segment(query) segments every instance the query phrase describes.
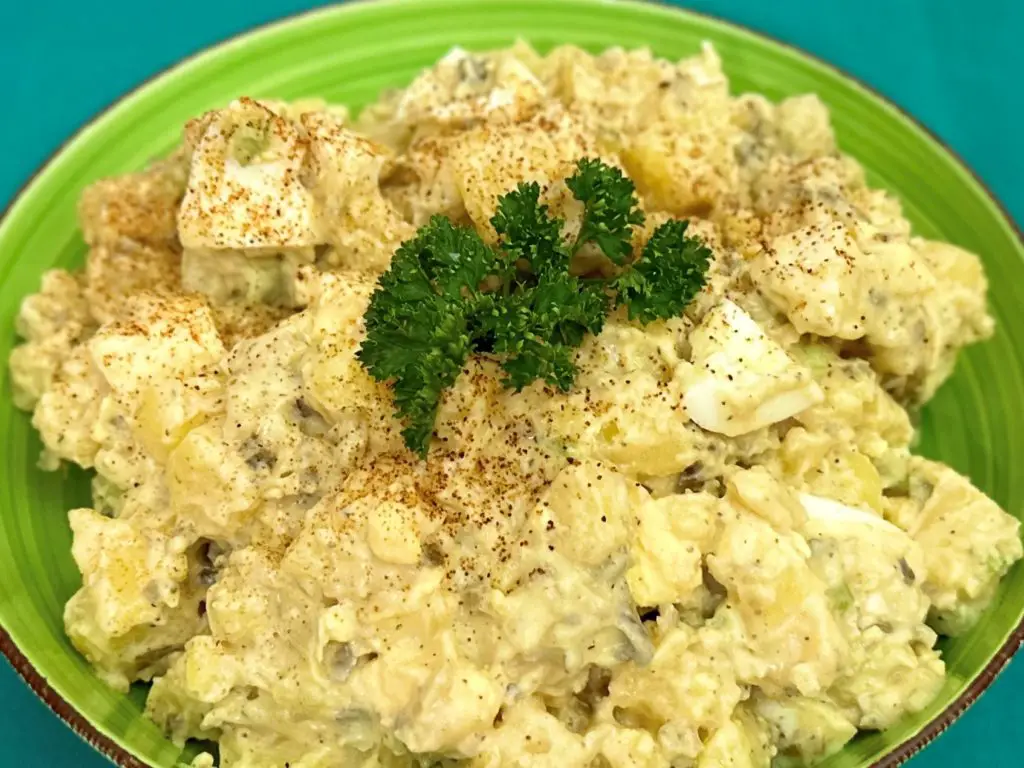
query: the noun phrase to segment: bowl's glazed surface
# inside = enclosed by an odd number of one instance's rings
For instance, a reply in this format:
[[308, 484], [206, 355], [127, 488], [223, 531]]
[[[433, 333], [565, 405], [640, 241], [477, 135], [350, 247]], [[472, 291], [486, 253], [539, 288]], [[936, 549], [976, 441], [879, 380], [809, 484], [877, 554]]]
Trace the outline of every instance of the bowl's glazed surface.
[[[898, 194], [918, 234], [955, 243], [981, 255], [991, 281], [991, 308], [999, 327], [995, 339], [966, 352], [955, 375], [923, 412], [920, 451], [953, 465], [1016, 517], [1024, 511], [1024, 476], [1014, 470], [1024, 453], [1024, 418], [1018, 406], [1024, 387], [1024, 325], [1014, 322], [1024, 298], [1024, 247], [1008, 218], [966, 168], [910, 118], [837, 71], [793, 49], [725, 23], [655, 5], [595, 0], [493, 0], [424, 0], [418, 3], [358, 2], [304, 15], [245, 35], [188, 60], [123, 99], [76, 135], [23, 190], [0, 222], [0, 355], [5, 360], [16, 339], [12, 322], [22, 297], [36, 290], [44, 269], [80, 266], [85, 249], [75, 222], [75, 205], [82, 186], [99, 177], [135, 169], [174, 146], [185, 119], [241, 95], [290, 98], [314, 95], [359, 108], [385, 88], [402, 85], [455, 44], [477, 50], [505, 46], [520, 36], [541, 49], [572, 42], [594, 51], [611, 46], [650, 46], [659, 57], [678, 58], [694, 52], [704, 39], [717, 46], [735, 92], [756, 91], [776, 100], [795, 93], [816, 92], [829, 105], [841, 147], [865, 165], [871, 183]], [[31, 686], [77, 731], [121, 765], [173, 766], [185, 756], [143, 717], [144, 688], [123, 696], [101, 685], [64, 635], [61, 609], [81, 580], [71, 558], [66, 510], [89, 503], [88, 476], [77, 469], [45, 474], [34, 465], [41, 446], [27, 415], [13, 408], [5, 365], [1, 368], [0, 431], [6, 438], [0, 450], [0, 646]], [[941, 643], [950, 675], [938, 699], [923, 712], [882, 733], [861, 735], [825, 766], [896, 765], [942, 731], [989, 684], [1021, 642], [1024, 607], [1024, 567], [1011, 571], [982, 622], [968, 635]]]

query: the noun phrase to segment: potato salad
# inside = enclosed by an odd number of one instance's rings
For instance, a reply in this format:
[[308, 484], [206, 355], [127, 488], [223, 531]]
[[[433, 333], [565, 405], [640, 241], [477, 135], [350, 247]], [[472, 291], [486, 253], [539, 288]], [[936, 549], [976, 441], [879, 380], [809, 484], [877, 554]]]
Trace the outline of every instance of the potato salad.
[[[92, 471], [93, 506], [68, 513], [82, 585], [64, 609], [68, 637], [110, 687], [151, 682], [146, 712], [175, 742], [216, 741], [193, 765], [244, 768], [467, 766], [474, 768], [749, 768], [816, 763], [865, 730], [883, 729], [930, 704], [946, 678], [936, 639], [970, 630], [1023, 550], [1018, 522], [953, 469], [913, 454], [913, 414], [951, 374], [959, 349], [993, 333], [980, 259], [956, 246], [915, 237], [894, 196], [867, 186], [861, 166], [838, 151], [826, 107], [813, 95], [772, 102], [757, 94], [734, 95], [711, 46], [677, 63], [618, 48], [594, 55], [566, 45], [544, 55], [520, 45], [482, 55], [455, 49], [402, 90], [388, 91], [356, 116], [338, 105], [243, 98], [188, 122], [179, 149], [141, 171], [94, 182], [82, 192], [78, 216], [88, 253], [83, 271], [51, 270], [21, 308], [10, 366], [16, 405], [31, 412], [49, 471], [71, 462]], [[397, 311], [436, 299], [386, 277], [427, 226], [506, 259], [506, 286], [479, 289], [491, 314], [522, 334], [511, 341], [495, 330], [436, 381], [424, 373], [451, 351], [383, 333], [374, 342], [382, 363], [368, 367], [368, 334], [389, 300]], [[608, 311], [595, 324], [564, 318], [558, 297], [510, 305], [527, 262], [546, 247], [563, 256], [561, 281]], [[573, 169], [600, 167], [636, 205], [623, 236], [601, 222], [601, 184], [588, 191]], [[547, 228], [508, 258], [510, 192], [526, 189]], [[694, 283], [653, 258], [672, 245], [701, 254]], [[445, 321], [407, 310], [407, 333], [440, 334]], [[558, 315], [559, 351], [531, 323], [542, 311]], [[506, 357], [533, 349], [538, 373], [530, 379]], [[467, 251], [435, 246], [453, 270], [468, 262]], [[413, 448], [409, 415], [415, 406], [428, 416]], [[478, 294], [475, 277], [453, 300]], [[595, 285], [617, 285], [623, 304]]]

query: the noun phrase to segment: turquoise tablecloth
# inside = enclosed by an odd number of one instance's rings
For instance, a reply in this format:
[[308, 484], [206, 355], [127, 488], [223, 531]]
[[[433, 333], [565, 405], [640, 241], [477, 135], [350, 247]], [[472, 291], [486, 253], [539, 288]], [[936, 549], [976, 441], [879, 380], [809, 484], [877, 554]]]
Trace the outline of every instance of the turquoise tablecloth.
[[[1024, 58], [1017, 37], [1024, 29], [1024, 3], [1015, 0], [833, 0], [697, 0], [681, 3], [758, 28], [822, 56], [863, 79], [919, 117], [959, 152], [1000, 197], [1018, 222], [1024, 222], [1024, 156], [1019, 140], [1024, 113]], [[312, 5], [300, 0], [213, 0], [62, 2], [58, 0], [0, 0], [0, 76], [4, 114], [0, 118], [0, 206], [7, 202], [24, 180], [77, 126], [130, 87], [185, 55], [244, 29]], [[1022, 766], [1024, 739], [1016, 729], [1024, 719], [1024, 664], [1017, 662], [954, 728], [912, 762], [915, 768], [955, 765]], [[0, 664], [0, 764], [11, 766], [77, 766], [97, 768], [105, 764], [40, 704], [5, 664]]]

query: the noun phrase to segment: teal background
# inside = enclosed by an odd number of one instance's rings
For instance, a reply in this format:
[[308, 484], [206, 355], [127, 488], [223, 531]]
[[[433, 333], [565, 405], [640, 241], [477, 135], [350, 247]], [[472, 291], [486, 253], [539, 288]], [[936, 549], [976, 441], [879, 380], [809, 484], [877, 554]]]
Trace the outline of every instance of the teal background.
[[[968, 162], [1018, 222], [1024, 221], [1024, 154], [1019, 141], [1024, 117], [1024, 57], [1017, 37], [1024, 31], [1024, 4], [1016, 0], [740, 0], [688, 0], [678, 4], [739, 22], [806, 49], [859, 77], [920, 119]], [[297, 0], [116, 0], [81, 2], [0, 0], [0, 77], [3, 111], [0, 121], [0, 206], [4, 206], [35, 169], [86, 120], [127, 90], [176, 61], [232, 34], [315, 5]], [[987, 694], [946, 734], [911, 762], [914, 768], [968, 765], [1021, 766], [1024, 737], [1018, 729], [1024, 718], [1024, 662], [1012, 663]], [[0, 765], [100, 767], [108, 764], [51, 715], [6, 664], [0, 663]], [[926, 168], [920, 183], [927, 184]]]

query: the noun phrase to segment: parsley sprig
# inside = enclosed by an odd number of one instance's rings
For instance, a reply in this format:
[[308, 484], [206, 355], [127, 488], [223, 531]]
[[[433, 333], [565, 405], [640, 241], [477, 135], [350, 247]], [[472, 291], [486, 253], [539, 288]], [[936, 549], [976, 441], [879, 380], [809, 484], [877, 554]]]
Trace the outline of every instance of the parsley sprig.
[[[457, 226], [445, 217], [435, 216], [396, 251], [388, 271], [380, 279], [364, 317], [367, 335], [356, 355], [374, 379], [392, 384], [396, 407], [404, 422], [403, 436], [408, 448], [425, 458], [444, 391], [453, 385], [472, 353], [491, 354], [501, 361], [506, 385], [518, 390], [539, 379], [566, 392], [576, 376], [575, 352], [587, 334], [599, 334], [612, 307], [625, 306], [630, 318], [644, 323], [679, 315], [702, 288], [712, 254], [700, 240], [687, 234], [687, 220], [671, 220], [656, 229], [637, 260], [631, 263], [633, 228], [644, 223], [632, 182], [615, 168], [595, 159], [581, 159], [566, 185], [585, 210], [578, 235], [569, 242], [563, 237], [563, 223], [540, 202], [541, 188], [535, 183], [523, 183], [500, 199], [491, 223], [498, 235], [497, 247], [488, 246], [473, 229]], [[620, 270], [612, 279], [582, 279], [570, 273], [572, 257], [587, 243], [597, 248]]]

